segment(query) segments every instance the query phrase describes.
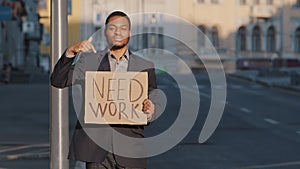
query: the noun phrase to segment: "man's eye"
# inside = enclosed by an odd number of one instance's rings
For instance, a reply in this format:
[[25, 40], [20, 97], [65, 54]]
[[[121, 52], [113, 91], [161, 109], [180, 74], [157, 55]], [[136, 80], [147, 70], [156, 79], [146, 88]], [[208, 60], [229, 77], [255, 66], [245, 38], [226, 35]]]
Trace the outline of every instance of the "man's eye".
[[126, 31], [129, 29], [126, 27], [122, 27], [121, 30]]
[[109, 27], [109, 30], [113, 31], [114, 29], [115, 31], [115, 27]]

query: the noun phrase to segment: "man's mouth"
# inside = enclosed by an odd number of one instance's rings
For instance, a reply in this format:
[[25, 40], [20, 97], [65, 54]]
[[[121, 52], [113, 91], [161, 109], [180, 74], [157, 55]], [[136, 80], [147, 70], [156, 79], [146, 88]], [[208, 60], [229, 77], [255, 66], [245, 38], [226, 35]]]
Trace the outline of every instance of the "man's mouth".
[[113, 40], [119, 42], [124, 40], [124, 38], [120, 37], [116, 37], [112, 38], [115, 39]]

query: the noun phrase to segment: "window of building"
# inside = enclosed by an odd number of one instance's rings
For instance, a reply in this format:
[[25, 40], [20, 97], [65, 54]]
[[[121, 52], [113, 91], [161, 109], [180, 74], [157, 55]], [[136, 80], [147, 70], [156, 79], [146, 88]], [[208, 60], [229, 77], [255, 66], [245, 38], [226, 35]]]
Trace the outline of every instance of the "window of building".
[[164, 47], [164, 40], [163, 31], [163, 27], [159, 27], [158, 32], [159, 32], [158, 37], [158, 48], [163, 49]]
[[267, 50], [269, 52], [275, 52], [276, 50], [276, 32], [274, 26], [271, 26], [267, 31], [267, 40], [266, 38]]
[[296, 7], [300, 7], [300, 0], [297, 0], [295, 6]]
[[247, 43], [247, 32], [245, 27], [243, 26], [244, 27], [240, 27], [238, 31], [237, 38], [237, 50], [240, 51], [246, 51], [247, 47], [246, 49]]
[[267, 5], [273, 5], [273, 0], [268, 0], [266, 1]]
[[252, 0], [254, 1], [253, 4], [255, 5], [259, 5], [260, 4], [260, 0]]
[[158, 39], [156, 31], [156, 28], [154, 27], [151, 28], [151, 33], [149, 35], [151, 36], [149, 37], [150, 43], [150, 48], [157, 48], [158, 46]]
[[219, 35], [217, 27], [213, 27], [211, 31], [211, 41], [213, 46], [217, 48], [218, 46], [219, 48]]
[[198, 25], [198, 29], [201, 31], [198, 31], [198, 43], [200, 47], [204, 47], [205, 46], [205, 42], [206, 38], [205, 39], [206, 30], [205, 26], [201, 26], [203, 25], [199, 26]]
[[211, 3], [214, 4], [219, 4], [219, 0], [211, 0]]
[[67, 11], [68, 15], [72, 15], [72, 0], [68, 0], [67, 5]]
[[261, 49], [261, 31], [259, 27], [257, 26], [256, 25], [253, 29], [252, 36], [252, 50], [255, 51], [260, 51]]
[[142, 41], [143, 47], [141, 48], [148, 48], [148, 32], [147, 34], [148, 29], [149, 28], [145, 27], [144, 26], [143, 31], [144, 32], [142, 36]]
[[239, 0], [239, 4], [242, 5], [246, 5], [247, 1], [246, 3], [246, 0]]
[[300, 27], [298, 27], [295, 32], [295, 51], [296, 53], [300, 53]]

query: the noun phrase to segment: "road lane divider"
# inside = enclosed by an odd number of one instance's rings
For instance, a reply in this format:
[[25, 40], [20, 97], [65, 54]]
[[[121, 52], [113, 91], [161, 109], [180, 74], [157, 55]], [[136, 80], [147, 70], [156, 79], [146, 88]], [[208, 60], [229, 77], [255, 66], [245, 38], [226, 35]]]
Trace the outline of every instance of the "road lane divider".
[[266, 118], [263, 120], [271, 124], [275, 125], [279, 124], [279, 122], [275, 120], [268, 118]]
[[251, 113], [252, 111], [246, 108], [242, 107], [241, 109], [240, 107], [240, 110], [246, 113]]

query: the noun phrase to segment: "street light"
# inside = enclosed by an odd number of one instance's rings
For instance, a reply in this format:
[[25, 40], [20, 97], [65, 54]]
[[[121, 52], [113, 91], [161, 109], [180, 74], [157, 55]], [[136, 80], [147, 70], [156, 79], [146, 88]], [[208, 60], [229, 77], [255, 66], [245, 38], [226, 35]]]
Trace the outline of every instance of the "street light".
[[[69, 163], [67, 159], [67, 155], [69, 143], [69, 132], [68, 107], [69, 103], [68, 98], [68, 89], [57, 89], [53, 87], [50, 87], [50, 169], [65, 169], [69, 168]], [[67, 15], [67, 0], [51, 0], [51, 34], [52, 38], [51, 47], [51, 72], [53, 69], [55, 64], [67, 46], [67, 26], [68, 22]]]

